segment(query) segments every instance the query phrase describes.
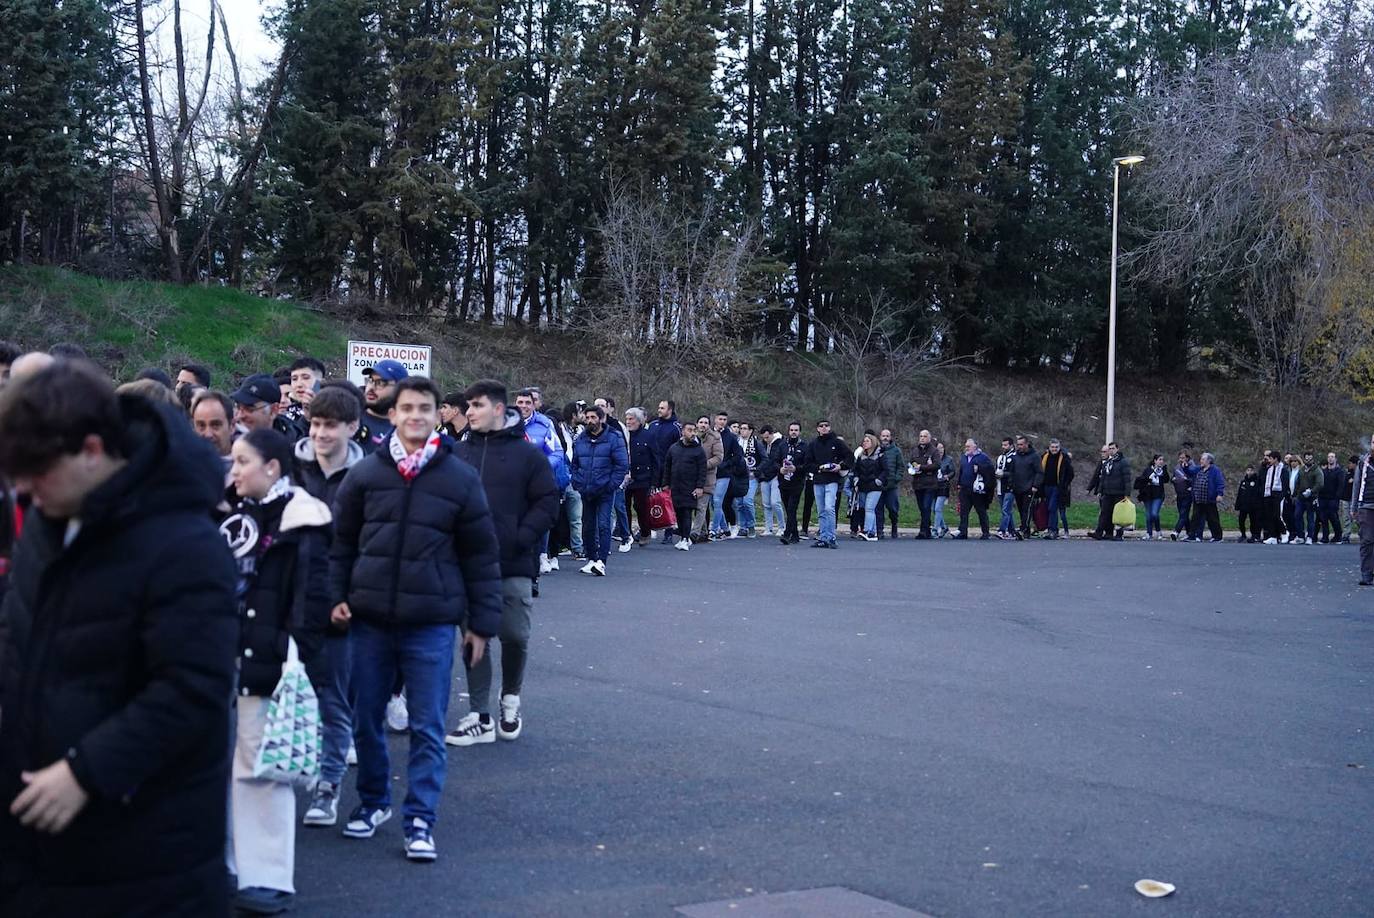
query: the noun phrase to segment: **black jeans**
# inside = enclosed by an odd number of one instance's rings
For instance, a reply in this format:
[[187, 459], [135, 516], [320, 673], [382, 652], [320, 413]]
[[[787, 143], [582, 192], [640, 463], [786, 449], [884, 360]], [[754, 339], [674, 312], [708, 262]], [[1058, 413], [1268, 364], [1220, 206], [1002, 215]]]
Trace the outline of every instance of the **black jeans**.
[[1015, 501], [1020, 520], [1020, 530], [1023, 536], [1029, 536], [1031, 529], [1031, 503], [1034, 495], [1030, 492], [1014, 492]]
[[1258, 538], [1260, 534], [1260, 526], [1258, 515], [1248, 510], [1243, 511], [1238, 511], [1238, 524], [1242, 540], [1249, 538]]
[[1103, 538], [1111, 538], [1115, 536], [1117, 530], [1112, 521], [1113, 511], [1116, 505], [1121, 499], [1121, 495], [1099, 495], [1099, 516], [1095, 534]]
[[1206, 525], [1213, 539], [1222, 539], [1223, 533], [1219, 516], [1217, 503], [1194, 502], [1192, 516], [1193, 524], [1192, 537], [1201, 539], [1204, 525]]
[[899, 512], [900, 506], [898, 489], [894, 488], [884, 491], [879, 506], [879, 513], [877, 529], [881, 531], [884, 527], [885, 517], [890, 517], [891, 525], [891, 533], [894, 538], [898, 533]]
[[810, 489], [798, 485], [787, 488], [779, 487], [783, 501], [786, 517], [786, 527], [783, 536], [791, 540], [799, 538], [797, 514], [798, 514], [798, 505], [804, 490], [810, 498]]
[[1362, 509], [1355, 512], [1360, 538], [1359, 556], [1362, 581], [1374, 581], [1374, 510]]
[[807, 481], [803, 489], [804, 497], [803, 503], [802, 524], [803, 531], [809, 530], [812, 515], [814, 507], [814, 488], [811, 481]]
[[1280, 495], [1264, 498], [1263, 510], [1264, 514], [1263, 521], [1264, 538], [1279, 538], [1283, 533], [1281, 513], [1283, 499]]
[[1174, 531], [1176, 533], [1185, 533], [1191, 531], [1190, 520], [1190, 509], [1192, 505], [1192, 498], [1190, 493], [1185, 492], [1183, 495], [1176, 495], [1176, 503], [1178, 514], [1178, 519]]
[[695, 502], [689, 504], [679, 505], [673, 505], [677, 521], [676, 532], [679, 539], [686, 539], [690, 538], [694, 512], [696, 508]]
[[976, 512], [979, 519], [982, 534], [986, 536], [989, 532], [988, 508], [992, 496], [985, 493], [961, 496], [959, 515], [959, 532], [962, 537], [967, 537], [970, 511]]
[[1342, 526], [1340, 520], [1340, 499], [1320, 498], [1319, 503], [1319, 522], [1321, 533], [1321, 541], [1324, 543], [1328, 542], [1332, 529], [1334, 529], [1334, 541], [1341, 542], [1343, 535]]

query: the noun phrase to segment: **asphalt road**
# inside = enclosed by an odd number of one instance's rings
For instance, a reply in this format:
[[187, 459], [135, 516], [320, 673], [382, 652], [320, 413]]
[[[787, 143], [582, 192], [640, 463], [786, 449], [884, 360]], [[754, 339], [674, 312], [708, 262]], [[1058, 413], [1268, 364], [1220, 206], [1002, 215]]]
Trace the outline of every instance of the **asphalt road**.
[[[737, 896], [746, 917], [749, 896], [840, 885], [932, 916], [1369, 915], [1374, 896], [1374, 588], [1357, 588], [1354, 547], [1064, 542], [916, 542], [905, 539], [825, 551], [761, 540], [697, 547], [685, 554], [658, 546], [612, 557], [605, 580], [566, 570], [543, 578], [525, 692], [526, 731], [519, 741], [451, 751], [435, 865], [404, 861], [397, 818], [369, 841], [347, 840], [334, 829], [299, 831], [297, 915], [672, 915], [677, 907]], [[1146, 877], [1177, 884], [1171, 899], [1145, 900], [1131, 886]], [[404, 795], [403, 737], [392, 743], [397, 802]], [[466, 712], [460, 671], [450, 722]]]

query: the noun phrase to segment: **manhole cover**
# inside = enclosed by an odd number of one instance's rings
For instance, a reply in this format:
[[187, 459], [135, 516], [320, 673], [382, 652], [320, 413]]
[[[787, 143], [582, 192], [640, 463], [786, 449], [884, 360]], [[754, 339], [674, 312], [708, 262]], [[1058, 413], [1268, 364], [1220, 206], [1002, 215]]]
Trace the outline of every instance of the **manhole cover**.
[[851, 918], [931, 918], [925, 914], [842, 887], [827, 887], [815, 889], [744, 897], [678, 907], [676, 911], [687, 918], [789, 918], [834, 918], [841, 915]]

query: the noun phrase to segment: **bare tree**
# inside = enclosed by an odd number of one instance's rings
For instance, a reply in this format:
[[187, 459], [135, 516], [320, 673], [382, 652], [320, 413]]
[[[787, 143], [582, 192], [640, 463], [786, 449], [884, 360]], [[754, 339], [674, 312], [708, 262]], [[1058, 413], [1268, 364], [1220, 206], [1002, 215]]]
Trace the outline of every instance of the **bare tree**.
[[634, 192], [622, 185], [614, 185], [599, 227], [602, 275], [596, 296], [583, 298], [571, 324], [594, 343], [615, 381], [621, 384], [633, 403], [648, 397], [675, 372], [710, 372], [744, 357], [749, 347], [739, 332], [751, 307], [741, 293], [741, 279], [755, 246], [756, 230], [751, 224], [737, 231], [721, 228], [716, 215], [710, 208], [698, 213], [670, 205], [651, 193]]
[[1149, 158], [1138, 185], [1156, 221], [1142, 248], [1132, 254], [1131, 265], [1165, 283], [1186, 276], [1233, 285], [1240, 291], [1238, 302], [1254, 336], [1259, 370], [1276, 389], [1279, 425], [1291, 431], [1292, 396], [1298, 385], [1338, 378], [1356, 357], [1374, 345], [1374, 327], [1367, 315], [1374, 279], [1365, 254], [1374, 224], [1374, 61], [1368, 40], [1351, 42], [1352, 33], [1370, 29], [1351, 16], [1355, 0], [1340, 0], [1326, 12], [1346, 10], [1345, 26], [1335, 23], [1318, 42], [1256, 52], [1244, 57], [1216, 57], [1195, 71], [1156, 85], [1135, 110], [1135, 125]]
[[818, 336], [829, 343], [833, 358], [845, 375], [845, 390], [849, 393], [852, 431], [864, 431], [872, 415], [896, 409], [893, 399], [903, 392], [933, 378], [938, 372], [958, 367], [968, 367], [978, 355], [963, 357], [941, 357], [941, 343], [947, 339], [947, 327], [940, 325], [922, 333], [905, 320], [910, 312], [884, 292], [871, 293], [867, 310], [845, 310], [829, 321], [816, 320]]

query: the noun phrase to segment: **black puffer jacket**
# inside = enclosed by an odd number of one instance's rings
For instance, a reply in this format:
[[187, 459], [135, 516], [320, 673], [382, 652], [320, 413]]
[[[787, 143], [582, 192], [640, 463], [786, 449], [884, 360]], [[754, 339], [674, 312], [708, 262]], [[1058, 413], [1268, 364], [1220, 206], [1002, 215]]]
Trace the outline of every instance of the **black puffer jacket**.
[[642, 427], [630, 434], [629, 459], [629, 468], [630, 480], [627, 486], [627, 490], [646, 490], [653, 487], [659, 476], [659, 459], [654, 450], [652, 439], [646, 429]]
[[[806, 471], [813, 474], [816, 485], [838, 484], [852, 464], [853, 458], [852, 454], [842, 438], [835, 434], [831, 433], [818, 436], [809, 444], [806, 463]], [[839, 465], [839, 470], [822, 470], [825, 465]]]
[[[16, 552], [14, 576], [0, 618], [0, 801], [0, 913], [4, 915], [159, 916], [225, 915], [228, 908], [223, 863], [228, 772], [229, 713], [238, 630], [232, 558], [210, 517], [224, 487], [221, 461], [175, 410], [138, 397], [124, 397], [120, 403], [125, 419], [128, 463], [85, 500], [76, 537], [64, 548], [66, 525], [31, 512]], [[66, 831], [54, 837], [23, 828], [9, 815], [8, 804], [21, 790], [20, 772], [42, 769], [65, 757], [90, 800]]]
[[866, 454], [861, 451], [854, 458], [854, 473], [857, 480], [857, 490], [861, 493], [884, 490], [886, 483], [885, 476], [887, 464], [880, 450], [876, 449], [870, 454]]
[[288, 651], [288, 638], [295, 637], [301, 661], [310, 662], [318, 651], [329, 628], [328, 547], [331, 516], [328, 506], [299, 487], [265, 504], [239, 500], [219, 528], [240, 566], [243, 594], [240, 604], [239, 694], [268, 697], [277, 686]]
[[1043, 471], [1039, 455], [1031, 450], [1024, 453], [1018, 451], [1013, 453], [1009, 462], [1008, 481], [1014, 493], [1027, 493], [1033, 489], [1039, 489], [1043, 482]]
[[707, 474], [706, 466], [707, 458], [704, 448], [695, 440], [688, 444], [680, 439], [669, 448], [662, 476], [661, 484], [670, 488], [674, 507], [692, 506], [698, 500], [692, 492], [696, 489], [705, 489]]
[[518, 412], [508, 408], [505, 428], [487, 434], [470, 429], [469, 438], [453, 448], [455, 455], [476, 469], [486, 495], [499, 545], [501, 576], [534, 578], [538, 571], [538, 554], [541, 541], [558, 519], [560, 495], [550, 466], [542, 450], [525, 439], [525, 427]]
[[347, 473], [334, 504], [335, 525], [330, 568], [331, 605], [346, 601], [355, 617], [382, 625], [462, 624], [483, 637], [493, 636], [499, 627], [501, 599], [500, 551], [489, 506], [477, 472], [442, 445], [413, 481], [405, 481], [386, 443]]

